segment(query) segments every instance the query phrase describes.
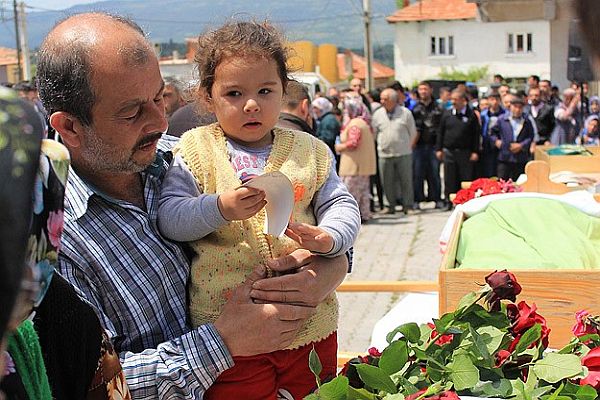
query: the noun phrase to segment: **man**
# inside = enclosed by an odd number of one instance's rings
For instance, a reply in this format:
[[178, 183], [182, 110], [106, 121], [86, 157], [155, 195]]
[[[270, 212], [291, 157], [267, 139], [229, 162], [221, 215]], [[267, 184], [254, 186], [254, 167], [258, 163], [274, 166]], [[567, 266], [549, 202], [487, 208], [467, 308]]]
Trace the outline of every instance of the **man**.
[[[444, 163], [445, 198], [447, 202], [451, 193], [456, 193], [460, 188], [461, 181], [473, 181], [474, 173], [474, 165], [478, 160], [478, 156], [480, 137], [480, 127], [478, 119], [474, 112], [468, 107], [466, 93], [455, 88], [452, 92], [451, 98], [453, 106], [452, 110], [446, 110], [442, 116], [436, 144], [436, 157]], [[452, 204], [448, 202], [448, 209], [452, 209]]]
[[163, 94], [163, 99], [165, 106], [165, 111], [167, 118], [170, 118], [174, 112], [187, 103], [184, 98], [183, 93], [184, 89], [183, 87], [183, 83], [177, 79], [172, 77], [167, 77], [163, 79], [165, 83]]
[[[314, 308], [343, 278], [348, 265], [346, 259], [314, 260], [301, 250], [268, 265], [274, 270], [289, 269], [290, 265], [306, 264], [295, 274], [264, 280], [264, 269], [257, 269], [242, 287], [235, 290], [217, 322], [191, 329], [186, 319], [186, 288], [189, 272], [189, 261], [180, 244], [167, 241], [158, 233], [156, 218], [160, 185], [171, 154], [155, 150], [167, 126], [163, 98], [164, 85], [153, 49], [138, 26], [124, 18], [98, 13], [71, 16], [54, 27], [43, 42], [39, 52], [38, 71], [40, 94], [50, 114], [50, 121], [60, 134], [70, 152], [73, 169], [67, 186], [63, 243], [59, 259], [59, 270], [96, 309], [100, 319], [112, 338], [134, 398], [199, 398], [221, 373], [232, 366], [232, 357], [257, 354], [284, 348]], [[260, 302], [284, 301], [305, 306], [253, 303], [250, 296]]]
[[510, 87], [506, 84], [501, 84], [498, 89], [499, 95], [500, 93], [501, 98], [503, 98], [508, 94], [510, 94]]
[[350, 85], [350, 89], [354, 92], [360, 96], [363, 102], [371, 113], [371, 108], [369, 100], [363, 92], [364, 87], [361, 80], [357, 78], [355, 78], [351, 80]]
[[526, 115], [532, 117], [537, 128], [537, 135], [535, 139], [535, 144], [542, 145], [550, 143], [552, 133], [554, 129], [555, 125], [554, 108], [550, 105], [543, 102], [541, 98], [541, 92], [540, 88], [530, 88], [528, 94], [528, 104], [524, 107], [523, 112]]
[[438, 104], [442, 106], [442, 108], [447, 110], [452, 108], [451, 93], [451, 91], [449, 87], [444, 86], [440, 88], [439, 93], [439, 99], [437, 100]]
[[388, 214], [394, 214], [397, 201], [397, 187], [395, 183], [399, 182], [402, 195], [403, 214], [407, 214], [409, 209], [413, 208], [412, 161], [412, 150], [415, 146], [418, 137], [414, 119], [411, 112], [399, 103], [398, 94], [394, 89], [388, 88], [382, 91], [380, 99], [382, 106], [372, 116], [372, 127], [376, 135], [381, 176], [383, 181], [383, 190], [388, 203], [388, 208], [381, 211]]
[[527, 80], [527, 83], [528, 89], [535, 88], [535, 89], [539, 88], [540, 81], [540, 77], [536, 75], [530, 75]]
[[518, 176], [525, 172], [525, 164], [529, 161], [530, 155], [529, 148], [534, 138], [534, 133], [533, 126], [530, 120], [523, 115], [523, 100], [517, 96], [513, 96], [510, 103], [510, 112], [503, 115], [498, 119], [498, 123], [491, 130], [491, 139], [499, 151], [498, 156], [497, 175], [500, 179], [517, 181]]
[[494, 144], [490, 139], [491, 130], [497, 123], [499, 117], [504, 114], [506, 110], [501, 105], [500, 93], [493, 92], [488, 95], [489, 108], [481, 112], [482, 135], [481, 158], [479, 165], [480, 170], [479, 173], [482, 177], [490, 178], [496, 174], [497, 166], [497, 157], [498, 151]]
[[[418, 88], [419, 102], [412, 111], [418, 134], [418, 139], [413, 154], [413, 167], [415, 204], [417, 207], [419, 202], [428, 201], [434, 201], [436, 204], [436, 208], [442, 208], [443, 204], [441, 200], [441, 184], [439, 170], [440, 165], [438, 160], [435, 156], [435, 148], [437, 132], [443, 111], [442, 107], [435, 102], [432, 96], [432, 88], [428, 81], [419, 82]], [[424, 189], [424, 181], [427, 180], [428, 192], [428, 196], [425, 198]]]
[[278, 127], [293, 129], [306, 132], [314, 136], [315, 134], [312, 124], [312, 119], [310, 111], [311, 101], [307, 88], [301, 83], [294, 80], [288, 82], [282, 105], [282, 111], [279, 118]]
[[556, 123], [556, 128], [552, 135], [551, 142], [556, 145], [565, 144], [572, 144], [579, 132], [579, 125], [578, 125], [580, 110], [580, 98], [578, 93], [572, 88], [568, 88], [563, 91], [563, 101], [555, 108], [554, 115]]
[[552, 90], [552, 85], [550, 80], [545, 79], [540, 81], [539, 85], [541, 101], [554, 107], [559, 104], [554, 101], [551, 94]]
[[167, 135], [179, 137], [184, 133], [194, 128], [211, 124], [217, 121], [215, 115], [207, 110], [204, 104], [196, 102], [191, 102], [177, 109], [168, 120], [168, 128]]

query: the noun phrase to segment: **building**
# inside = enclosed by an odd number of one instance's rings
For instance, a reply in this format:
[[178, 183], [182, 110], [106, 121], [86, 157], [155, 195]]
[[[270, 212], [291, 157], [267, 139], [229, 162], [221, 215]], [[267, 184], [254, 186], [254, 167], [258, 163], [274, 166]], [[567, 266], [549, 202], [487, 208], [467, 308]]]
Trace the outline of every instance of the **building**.
[[398, 10], [386, 20], [395, 25], [395, 39], [394, 52], [396, 79], [408, 83], [437, 77], [443, 67], [465, 72], [474, 67], [488, 66], [489, 75], [500, 74], [508, 78], [524, 78], [533, 74], [538, 75], [543, 79], [551, 79], [553, 83], [563, 87], [567, 86], [567, 61], [570, 14], [570, 2], [566, 0], [423, 0]]
[[16, 84], [19, 80], [18, 71], [17, 50], [15, 49], [0, 47], [0, 83], [4, 82]]
[[[337, 65], [340, 81], [349, 81], [350, 79], [357, 78], [361, 80], [364, 86], [366, 78], [366, 58], [356, 54], [348, 50], [343, 53], [337, 53]], [[395, 79], [395, 70], [374, 60], [372, 64], [373, 82], [374, 82], [373, 87], [385, 87]]]

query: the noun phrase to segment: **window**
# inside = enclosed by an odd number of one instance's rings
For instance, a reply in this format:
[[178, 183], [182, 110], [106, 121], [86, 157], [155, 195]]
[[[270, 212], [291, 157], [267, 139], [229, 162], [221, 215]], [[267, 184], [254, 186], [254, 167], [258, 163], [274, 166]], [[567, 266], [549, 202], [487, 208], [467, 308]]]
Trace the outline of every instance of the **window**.
[[533, 33], [509, 33], [507, 37], [507, 53], [531, 53], [533, 50]]
[[430, 36], [430, 56], [439, 56], [454, 55], [454, 43], [453, 36], [444, 36], [438, 37]]

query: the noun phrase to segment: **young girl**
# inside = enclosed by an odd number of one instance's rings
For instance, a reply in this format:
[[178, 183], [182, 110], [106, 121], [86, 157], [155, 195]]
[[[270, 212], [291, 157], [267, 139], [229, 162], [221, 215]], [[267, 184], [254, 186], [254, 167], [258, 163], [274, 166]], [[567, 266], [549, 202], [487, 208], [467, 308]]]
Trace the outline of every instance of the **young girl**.
[[[287, 54], [280, 34], [269, 25], [250, 22], [233, 22], [200, 37], [196, 60], [200, 73], [199, 96], [216, 116], [218, 123], [186, 132], [175, 150], [176, 156], [163, 184], [159, 212], [159, 227], [165, 236], [178, 241], [190, 241], [197, 254], [192, 262], [190, 290], [190, 315], [194, 325], [215, 322], [230, 291], [241, 283], [257, 265], [264, 265], [268, 259], [286, 255], [301, 246], [319, 254], [332, 257], [343, 254], [350, 248], [359, 230], [360, 217], [356, 203], [336, 175], [331, 153], [323, 142], [302, 132], [276, 128], [283, 96], [288, 79], [286, 62]], [[205, 399], [276, 399], [279, 391], [279, 397], [301, 399], [315, 387], [315, 380], [308, 368], [308, 354], [314, 346], [324, 366], [322, 376], [335, 376], [337, 344], [337, 299], [332, 295], [318, 306], [316, 314], [308, 320], [288, 349], [252, 357], [234, 357], [235, 366], [223, 374], [205, 395]], [[293, 219], [288, 234], [298, 240], [263, 235], [265, 193], [259, 190], [241, 186], [243, 182], [263, 173], [276, 170], [283, 172], [293, 184], [295, 193]]]

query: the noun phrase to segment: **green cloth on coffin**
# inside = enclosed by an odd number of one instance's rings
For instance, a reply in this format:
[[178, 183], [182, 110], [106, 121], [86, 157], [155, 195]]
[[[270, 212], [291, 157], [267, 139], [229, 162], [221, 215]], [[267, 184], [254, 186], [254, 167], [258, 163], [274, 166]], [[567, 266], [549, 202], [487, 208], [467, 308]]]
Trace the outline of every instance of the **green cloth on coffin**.
[[600, 218], [590, 216], [569, 205], [554, 200], [529, 198], [517, 198], [495, 201], [489, 204], [486, 210], [465, 220], [462, 226], [456, 256], [456, 267], [475, 269], [485, 268], [502, 269], [600, 269]]

